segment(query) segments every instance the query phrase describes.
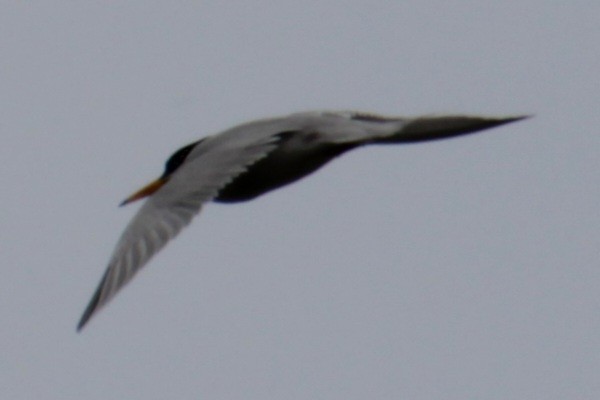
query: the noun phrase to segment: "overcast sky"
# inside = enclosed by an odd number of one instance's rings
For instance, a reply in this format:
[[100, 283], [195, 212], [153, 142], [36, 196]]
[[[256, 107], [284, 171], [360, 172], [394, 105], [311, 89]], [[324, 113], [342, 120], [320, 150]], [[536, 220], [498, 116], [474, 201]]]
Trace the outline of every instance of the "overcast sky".
[[[596, 1], [441, 1], [2, 2], [0, 6], [0, 185], [2, 192], [0, 214], [0, 395], [8, 399], [600, 399], [600, 238], [599, 185], [600, 123], [600, 4]], [[120, 200], [159, 174], [168, 155], [187, 143], [248, 120], [312, 109], [352, 109], [394, 115], [465, 113], [498, 115], [533, 113], [535, 118], [460, 139], [406, 146], [371, 147], [348, 154], [303, 181], [243, 205], [211, 205], [77, 335], [74, 328], [103, 273], [116, 240], [139, 205], [117, 208]]]

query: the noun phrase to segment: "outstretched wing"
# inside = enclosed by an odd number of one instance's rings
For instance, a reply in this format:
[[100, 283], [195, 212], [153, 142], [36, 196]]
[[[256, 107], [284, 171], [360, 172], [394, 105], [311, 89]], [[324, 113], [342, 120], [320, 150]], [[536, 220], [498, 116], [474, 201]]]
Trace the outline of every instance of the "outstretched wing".
[[242, 140], [237, 143], [231, 142], [226, 146], [220, 145], [214, 146], [208, 139], [198, 146], [205, 146], [199, 148], [190, 162], [184, 163], [169, 180], [166, 184], [147, 200], [129, 223], [118, 242], [100, 284], [83, 314], [77, 328], [81, 330], [92, 316], [112, 298], [146, 263], [185, 227], [200, 210], [203, 204], [213, 199], [224, 186], [254, 163], [268, 155], [277, 146], [278, 136], [274, 135], [265, 137], [252, 143]]
[[377, 139], [373, 143], [413, 143], [444, 139], [468, 134], [529, 118], [524, 115], [519, 116], [501, 117], [486, 117], [463, 115], [443, 115], [441, 116], [425, 116], [407, 119], [401, 129], [391, 134]]
[[326, 112], [300, 113], [292, 116], [300, 126], [306, 126], [304, 130], [322, 133], [322, 139], [328, 143], [365, 145], [370, 144], [398, 144], [422, 142], [444, 139], [473, 133], [528, 118], [526, 115], [499, 117], [493, 117], [465, 115], [429, 115], [413, 117], [390, 117], [373, 114], [347, 111], [348, 112]]

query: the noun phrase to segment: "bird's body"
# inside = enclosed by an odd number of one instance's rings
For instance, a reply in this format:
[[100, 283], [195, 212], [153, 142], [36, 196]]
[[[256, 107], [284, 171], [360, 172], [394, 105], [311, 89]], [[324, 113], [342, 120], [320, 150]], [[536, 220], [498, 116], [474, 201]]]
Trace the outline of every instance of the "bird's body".
[[525, 117], [492, 118], [467, 116], [431, 116], [412, 118], [391, 118], [362, 113], [344, 112], [310, 112], [294, 114], [284, 117], [256, 121], [240, 125], [216, 135], [206, 137], [180, 149], [167, 161], [164, 174], [157, 180], [129, 197], [123, 204], [149, 196], [122, 234], [104, 275], [78, 326], [80, 330], [95, 312], [109, 301], [135, 274], [142, 267], [199, 212], [203, 204], [212, 201], [229, 203], [249, 200], [297, 180], [315, 171], [337, 156], [357, 147], [373, 144], [395, 144], [428, 141], [462, 135], [519, 120]]

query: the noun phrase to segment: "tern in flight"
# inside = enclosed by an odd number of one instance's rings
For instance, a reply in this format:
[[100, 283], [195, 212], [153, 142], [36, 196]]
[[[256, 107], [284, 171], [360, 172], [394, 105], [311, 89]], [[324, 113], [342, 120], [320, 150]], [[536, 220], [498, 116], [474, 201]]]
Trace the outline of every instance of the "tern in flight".
[[122, 287], [161, 249], [184, 228], [208, 201], [231, 203], [250, 200], [270, 191], [294, 182], [312, 173], [336, 157], [355, 148], [369, 145], [414, 143], [448, 138], [468, 134], [523, 119], [527, 116], [489, 117], [461, 115], [449, 115], [410, 117], [389, 117], [357, 112], [304, 112], [276, 118], [259, 120], [234, 127], [216, 135], [205, 137], [178, 150], [167, 160], [163, 174], [157, 179], [125, 199], [121, 206], [145, 197], [149, 197], [127, 226], [117, 243], [107, 268], [76, 329], [81, 330], [93, 315], [109, 302]]

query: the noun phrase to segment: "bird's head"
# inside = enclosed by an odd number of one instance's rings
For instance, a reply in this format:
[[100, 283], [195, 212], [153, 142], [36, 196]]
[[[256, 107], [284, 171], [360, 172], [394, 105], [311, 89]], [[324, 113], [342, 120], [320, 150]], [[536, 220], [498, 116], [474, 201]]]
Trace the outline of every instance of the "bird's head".
[[120, 203], [120, 207], [143, 198], [150, 196], [160, 189], [170, 178], [176, 170], [180, 168], [191, 151], [200, 141], [198, 141], [185, 146], [177, 151], [169, 158], [165, 164], [165, 169], [162, 175], [157, 179], [151, 182], [132, 194]]

